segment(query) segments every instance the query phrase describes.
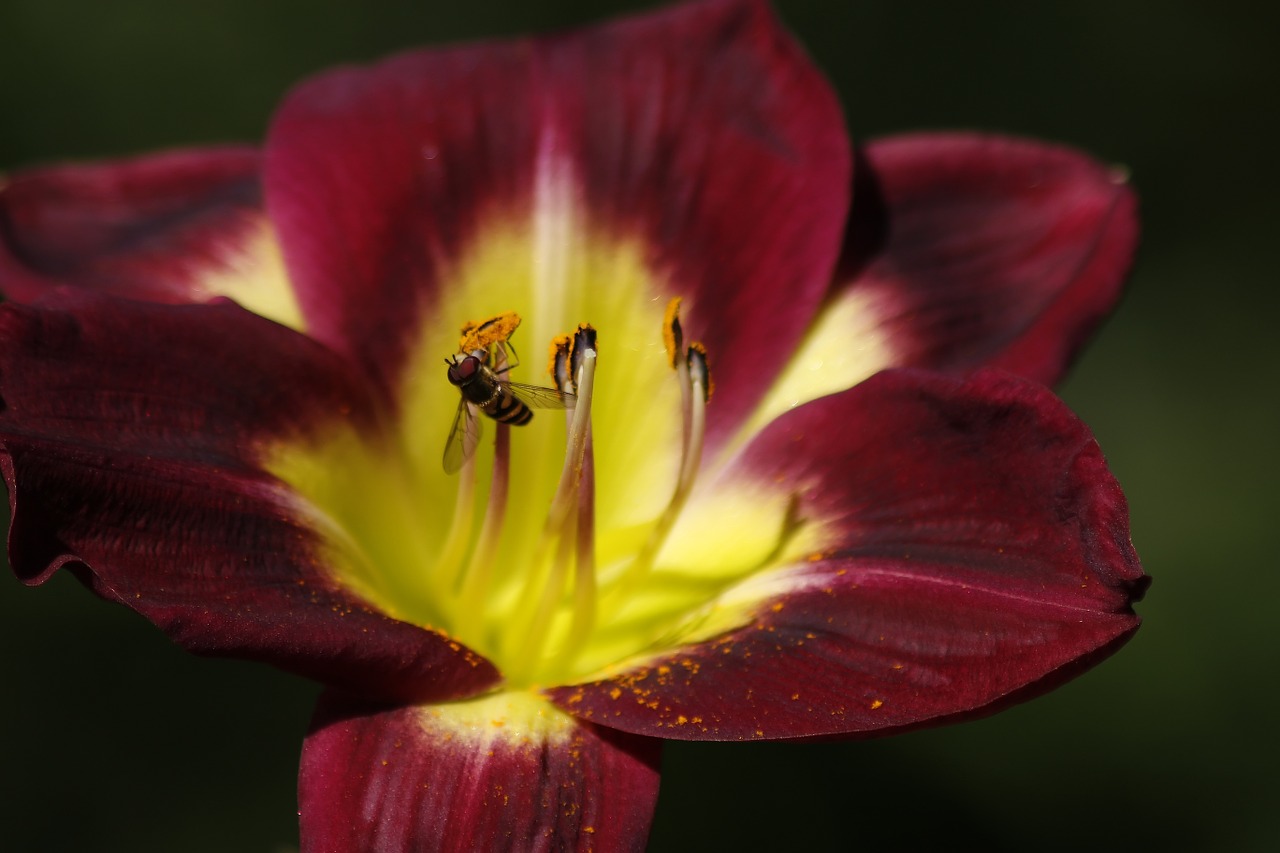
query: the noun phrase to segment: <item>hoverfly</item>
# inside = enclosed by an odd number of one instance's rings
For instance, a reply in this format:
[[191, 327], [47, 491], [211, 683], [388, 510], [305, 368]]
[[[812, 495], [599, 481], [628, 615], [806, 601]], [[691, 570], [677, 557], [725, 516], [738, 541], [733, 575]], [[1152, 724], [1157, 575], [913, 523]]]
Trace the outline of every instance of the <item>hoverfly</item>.
[[446, 359], [448, 381], [459, 389], [461, 398], [444, 451], [443, 464], [446, 474], [456, 473], [473, 454], [480, 440], [480, 422], [476, 414], [477, 409], [500, 423], [517, 426], [526, 424], [534, 417], [530, 407], [571, 409], [577, 400], [573, 394], [545, 387], [527, 385], [509, 381], [505, 375], [515, 364], [496, 370], [489, 366], [490, 349], [476, 349]]

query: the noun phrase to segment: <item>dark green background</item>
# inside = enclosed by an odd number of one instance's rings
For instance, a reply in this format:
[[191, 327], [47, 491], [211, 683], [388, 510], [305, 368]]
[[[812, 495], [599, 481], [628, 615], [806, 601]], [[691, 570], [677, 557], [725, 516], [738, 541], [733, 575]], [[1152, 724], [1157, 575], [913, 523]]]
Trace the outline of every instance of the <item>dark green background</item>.
[[[1129, 167], [1143, 203], [1145, 241], [1129, 295], [1062, 391], [1095, 430], [1132, 503], [1133, 537], [1156, 584], [1140, 609], [1148, 623], [1116, 658], [1052, 695], [985, 721], [881, 741], [827, 745], [674, 744], [668, 748], [653, 849], [852, 849], [979, 844], [988, 849], [1279, 849], [1276, 714], [1278, 592], [1272, 532], [1276, 524], [1277, 254], [1274, 26], [1223, 3], [1078, 1], [1045, 4], [794, 0], [780, 10], [842, 92], [853, 133], [865, 137], [925, 127], [990, 129], [1068, 142]], [[295, 771], [315, 687], [262, 666], [189, 658], [136, 615], [100, 602], [61, 576], [37, 591], [0, 577], [0, 846], [7, 850], [282, 851], [296, 844]], [[410, 46], [579, 24], [639, 3], [567, 2], [230, 2], [0, 0], [0, 168], [217, 141], [259, 139], [277, 98], [297, 79], [336, 62], [365, 60]]]

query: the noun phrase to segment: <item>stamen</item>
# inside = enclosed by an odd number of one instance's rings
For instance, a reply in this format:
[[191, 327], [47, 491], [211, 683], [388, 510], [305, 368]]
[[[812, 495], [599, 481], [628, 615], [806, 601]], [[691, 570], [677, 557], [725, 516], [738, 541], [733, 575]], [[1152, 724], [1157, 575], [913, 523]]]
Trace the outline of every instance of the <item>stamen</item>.
[[[502, 531], [508, 496], [510, 457], [510, 425], [499, 421], [496, 425], [495, 454], [485, 515], [479, 535], [463, 578], [459, 598], [457, 631], [463, 636], [473, 636], [480, 628], [484, 613], [484, 603], [488, 597]], [[504, 345], [497, 345], [495, 366], [500, 373], [506, 369], [508, 364]]]
[[[574, 602], [569, 636], [589, 633], [594, 614], [579, 609], [594, 611], [594, 532], [583, 527], [593, 527], [594, 505], [594, 478], [589, 453], [591, 447], [590, 418], [597, 355], [594, 330], [587, 326], [580, 326], [568, 361], [574, 368], [577, 398], [569, 426], [565, 462], [539, 543], [535, 550], [519, 602], [532, 602], [532, 607], [519, 607], [513, 621], [517, 629], [505, 633], [509, 675], [514, 678], [526, 678], [542, 657], [554, 615], [558, 609], [571, 561], [576, 565]], [[584, 501], [590, 500], [589, 518], [581, 518]], [[551, 555], [553, 545], [556, 553], [547, 572], [541, 569]]]
[[572, 664], [595, 625], [597, 593], [595, 541], [595, 488], [592, 425], [588, 420], [583, 462], [577, 492], [577, 509], [574, 562], [573, 601], [569, 631], [558, 658], [558, 662], [562, 667]]
[[[495, 440], [496, 456], [487, 508], [480, 541], [472, 556], [466, 574], [462, 572], [463, 562], [470, 547], [475, 508], [476, 470], [473, 453], [465, 453], [459, 473], [459, 485], [449, 531], [439, 557], [430, 576], [438, 594], [450, 598], [461, 596], [465, 601], [477, 586], [482, 594], [487, 588], [494, 547], [488, 535], [492, 533], [495, 538], [500, 529], [505, 511], [509, 465], [509, 439], [507, 424], [499, 423]], [[468, 321], [460, 328], [459, 353], [494, 352], [496, 371], [500, 374], [508, 368], [506, 350], [510, 338], [522, 322], [519, 314], [508, 311], [480, 321]], [[466, 417], [473, 419], [479, 416], [473, 403], [466, 402]], [[469, 621], [472, 609], [464, 607], [458, 611]], [[477, 565], [481, 568], [482, 578], [474, 577]]]
[[712, 389], [705, 347], [697, 341], [689, 346], [686, 357], [676, 362], [677, 375], [681, 383], [684, 430], [679, 474], [672, 498], [654, 526], [636, 557], [609, 591], [608, 612], [613, 616], [624, 605], [630, 594], [652, 569], [657, 556], [674, 526], [691, 492], [700, 467], [705, 434], [706, 408]]

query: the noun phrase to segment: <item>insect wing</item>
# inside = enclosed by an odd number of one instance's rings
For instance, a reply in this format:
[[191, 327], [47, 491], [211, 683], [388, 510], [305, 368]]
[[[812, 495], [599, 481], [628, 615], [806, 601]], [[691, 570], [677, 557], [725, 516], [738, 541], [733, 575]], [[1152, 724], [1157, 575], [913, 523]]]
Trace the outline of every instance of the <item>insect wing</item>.
[[479, 418], [473, 405], [462, 398], [459, 404], [443, 454], [443, 466], [446, 473], [451, 475], [458, 472], [466, 461], [472, 457], [480, 441], [481, 427]]
[[551, 388], [504, 381], [501, 385], [525, 405], [533, 408], [556, 409], [573, 409], [576, 404], [576, 395]]

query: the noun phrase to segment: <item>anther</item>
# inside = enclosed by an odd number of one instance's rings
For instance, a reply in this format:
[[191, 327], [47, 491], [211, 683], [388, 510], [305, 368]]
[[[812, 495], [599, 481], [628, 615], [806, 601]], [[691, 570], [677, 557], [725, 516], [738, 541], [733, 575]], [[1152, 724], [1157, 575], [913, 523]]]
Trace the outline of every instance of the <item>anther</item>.
[[556, 336], [551, 345], [548, 371], [557, 389], [565, 393], [574, 393], [573, 380], [570, 369], [570, 354], [573, 344], [573, 338], [567, 334]]
[[664, 343], [671, 367], [676, 369], [683, 346], [683, 334], [679, 319], [679, 311], [682, 301], [681, 297], [674, 297], [669, 301], [664, 313], [662, 333]]
[[486, 351], [495, 345], [507, 343], [521, 323], [521, 318], [517, 313], [508, 311], [494, 316], [482, 321], [469, 321], [460, 328], [459, 352]]
[[570, 373], [576, 393], [578, 377], [582, 371], [583, 363], [589, 352], [593, 359], [598, 352], [596, 330], [587, 324], [581, 324], [574, 335], [570, 358]]
[[702, 391], [704, 404], [708, 402], [714, 390], [707, 361], [707, 354], [705, 346], [698, 342], [694, 342], [690, 345], [687, 356], [687, 362], [690, 374], [691, 384]]

